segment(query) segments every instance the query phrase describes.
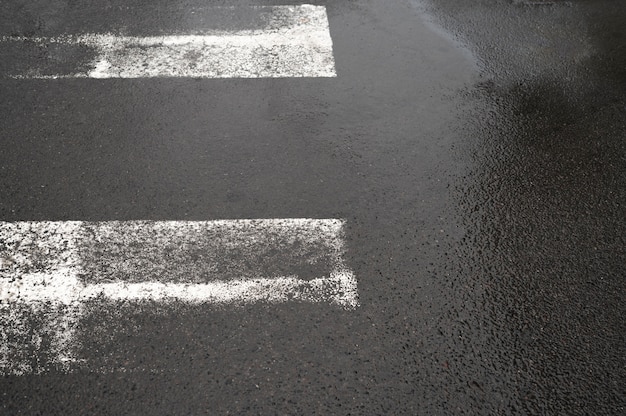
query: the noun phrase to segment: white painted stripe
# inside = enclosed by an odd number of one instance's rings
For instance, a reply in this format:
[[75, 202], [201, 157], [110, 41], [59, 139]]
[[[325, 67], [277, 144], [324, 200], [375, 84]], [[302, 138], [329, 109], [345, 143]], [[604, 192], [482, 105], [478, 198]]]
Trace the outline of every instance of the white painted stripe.
[[[92, 222], [66, 221], [0, 222], [0, 374], [19, 374], [45, 371], [51, 368], [68, 370], [80, 363], [73, 352], [76, 348], [76, 326], [92, 301], [125, 302], [152, 302], [243, 305], [258, 302], [271, 304], [291, 301], [331, 303], [350, 310], [358, 306], [357, 284], [354, 275], [344, 263], [343, 221], [334, 219], [266, 219], [260, 220], [184, 221], [126, 221]], [[24, 351], [38, 351], [46, 345], [49, 362], [33, 364], [32, 356]], [[28, 326], [33, 320], [42, 322], [38, 330]]]
[[226, 282], [215, 282], [203, 284], [179, 284], [150, 282], [140, 283], [110, 283], [87, 286], [81, 293], [81, 297], [86, 298], [102, 297], [115, 301], [123, 301], [127, 300], [138, 301], [148, 300], [155, 301], [180, 301], [188, 303], [234, 303], [241, 304], [261, 301], [271, 303], [278, 303], [293, 300], [301, 300], [313, 302], [323, 301], [327, 295], [323, 292], [330, 292], [332, 297], [327, 300], [348, 307], [354, 306], [356, 301], [353, 282], [354, 277], [349, 271], [333, 272], [329, 278], [321, 278], [305, 281], [296, 277], [283, 277], [249, 280], [238, 280]]
[[74, 78], [78, 77], [99, 78], [189, 77], [217, 78], [336, 77], [336, 72], [325, 6], [300, 5], [296, 6], [264, 6], [270, 9], [273, 17], [266, 28], [259, 30], [217, 31], [202, 34], [141, 37], [116, 36], [111, 34], [91, 34], [50, 38], [0, 37], [1, 42], [27, 42], [39, 44], [51, 44], [80, 45], [92, 48], [96, 51], [96, 58], [89, 64], [90, 70], [68, 74], [44, 74], [36, 69], [29, 70], [27, 74], [13, 74], [12, 78]]
[[265, 278], [250, 280], [219, 281], [200, 284], [148, 282], [134, 283], [121, 282], [85, 285], [69, 273], [52, 275], [36, 274], [23, 277], [16, 281], [4, 280], [1, 284], [0, 300], [5, 306], [11, 303], [73, 305], [98, 298], [114, 301], [154, 301], [215, 304], [246, 304], [258, 302], [277, 303], [291, 301], [328, 302], [348, 308], [352, 308], [358, 305], [355, 278], [349, 270], [332, 271], [329, 277], [304, 280], [294, 276]]

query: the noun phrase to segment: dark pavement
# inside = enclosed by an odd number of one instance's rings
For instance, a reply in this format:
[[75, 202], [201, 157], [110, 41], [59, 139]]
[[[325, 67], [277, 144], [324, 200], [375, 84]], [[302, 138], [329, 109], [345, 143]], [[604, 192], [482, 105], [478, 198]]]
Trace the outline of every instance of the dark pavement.
[[[231, 307], [106, 306], [80, 323], [87, 338], [83, 353], [93, 364], [85, 371], [1, 377], [0, 414], [624, 414], [626, 405], [626, 278], [626, 5], [616, 1], [403, 1], [356, 1], [310, 2], [327, 6], [338, 77], [326, 79], [124, 79], [0, 80], [0, 220], [192, 220], [307, 217], [347, 219], [347, 262], [357, 276], [361, 307], [351, 311], [324, 304], [293, 303]], [[112, 31], [132, 35], [191, 30], [216, 19], [191, 19], [217, 5], [280, 4], [285, 2], [199, 1], [26, 1], [0, 2], [0, 35], [54, 36], [64, 33]], [[0, 69], [20, 67], [7, 56]]]

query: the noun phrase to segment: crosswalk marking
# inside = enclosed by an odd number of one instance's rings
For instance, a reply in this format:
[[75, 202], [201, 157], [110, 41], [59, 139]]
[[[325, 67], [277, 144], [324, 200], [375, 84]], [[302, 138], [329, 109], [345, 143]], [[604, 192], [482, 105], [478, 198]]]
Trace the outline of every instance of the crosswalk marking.
[[[331, 304], [349, 310], [359, 307], [356, 277], [344, 262], [343, 219], [260, 219], [255, 220], [187, 221], [38, 221], [0, 222], [0, 373], [17, 375], [57, 370], [70, 371], [85, 362], [77, 356], [80, 320], [104, 302], [111, 305], [155, 302], [173, 305], [196, 304], [242, 306], [252, 303], [310, 302]], [[252, 6], [246, 8], [249, 14], [259, 13], [251, 28], [209, 30], [153, 36], [126, 36], [110, 33], [91, 33], [43, 37], [0, 36], [0, 48], [13, 51], [34, 49], [49, 51], [52, 56], [16, 62], [22, 69], [0, 76], [18, 79], [189, 77], [218, 78], [336, 77], [335, 65], [326, 9], [322, 6], [301, 5], [297, 6]]]
[[[244, 305], [256, 302], [277, 303], [292, 301], [330, 303], [346, 309], [358, 308], [357, 281], [344, 261], [343, 219], [262, 219], [257, 220], [184, 221], [109, 221], [105, 222], [51, 221], [0, 222], [0, 323], [3, 328], [0, 346], [0, 373], [15, 374], [44, 371], [50, 366], [59, 369], [69, 369], [81, 361], [73, 355], [76, 326], [92, 301], [119, 302], [153, 302]], [[51, 363], [33, 366], [25, 351], [36, 351], [44, 344], [48, 345]], [[35, 316], [46, 322], [34, 331], [28, 323]], [[42, 344], [43, 337], [50, 341]]]
[[22, 47], [30, 45], [54, 45], [67, 48], [88, 47], [94, 52], [92, 60], [86, 63], [76, 63], [80, 67], [70, 73], [47, 73], [41, 68], [29, 68], [25, 73], [8, 75], [13, 78], [26, 79], [90, 78], [196, 77], [201, 78], [273, 78], [296, 77], [336, 77], [332, 43], [325, 6], [298, 5], [294, 6], [259, 6], [255, 9], [270, 10], [267, 28], [251, 30], [210, 31], [199, 34], [182, 34], [163, 36], [133, 37], [102, 34], [67, 35], [47, 38], [6, 36], [0, 38], [0, 42], [17, 44]]

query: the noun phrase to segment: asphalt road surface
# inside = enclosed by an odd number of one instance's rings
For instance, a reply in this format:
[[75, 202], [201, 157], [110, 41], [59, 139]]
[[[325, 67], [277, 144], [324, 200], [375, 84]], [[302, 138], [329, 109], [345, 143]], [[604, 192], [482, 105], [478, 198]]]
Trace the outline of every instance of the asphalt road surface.
[[[111, 38], [81, 36], [104, 33], [134, 43], [138, 38], [161, 36], [177, 43], [181, 36], [273, 28], [254, 6], [286, 5], [281, 1], [32, 1], [0, 2], [0, 218], [5, 228], [48, 221], [78, 221], [98, 230], [108, 224], [212, 224], [217, 220], [319, 219], [312, 228], [333, 225], [325, 241], [313, 236], [294, 240], [256, 229], [235, 239], [237, 243], [268, 241], [279, 248], [255, 254], [256, 262], [235, 267], [280, 271], [302, 243], [316, 259], [336, 258], [355, 278], [359, 304], [291, 294], [286, 300], [223, 303], [104, 300], [104, 285], [75, 324], [82, 364], [65, 368], [46, 364], [43, 318], [34, 310], [21, 316], [30, 347], [20, 352], [32, 363], [16, 372], [14, 312], [19, 306], [2, 297], [0, 413], [8, 415], [139, 414], [624, 414], [626, 410], [626, 115], [626, 3], [607, 0], [539, 1], [509, 0], [363, 0], [309, 1], [321, 14], [290, 19], [296, 29], [312, 26], [316, 32], [315, 64], [301, 62], [309, 43], [264, 54], [267, 63], [236, 72], [256, 57], [226, 67], [226, 58], [206, 67], [225, 66], [205, 76], [207, 57], [187, 51], [157, 67], [146, 77], [123, 59], [156, 59], [149, 43], [130, 51], [110, 47]], [[121, 231], [137, 250], [187, 236]], [[172, 266], [158, 252], [136, 267], [159, 268], [160, 276], [185, 275], [185, 261]], [[2, 238], [2, 285], [8, 288], [10, 234]], [[214, 247], [222, 275], [231, 272], [229, 256]], [[122, 66], [88, 67], [97, 53]], [[114, 263], [116, 251], [91, 248], [93, 256]], [[279, 76], [272, 76], [284, 54], [293, 53]], [[248, 47], [232, 37], [224, 52]], [[186, 73], [175, 65], [183, 59], [194, 63]], [[309, 280], [302, 264], [294, 272]], [[331, 246], [326, 257], [315, 254]]]

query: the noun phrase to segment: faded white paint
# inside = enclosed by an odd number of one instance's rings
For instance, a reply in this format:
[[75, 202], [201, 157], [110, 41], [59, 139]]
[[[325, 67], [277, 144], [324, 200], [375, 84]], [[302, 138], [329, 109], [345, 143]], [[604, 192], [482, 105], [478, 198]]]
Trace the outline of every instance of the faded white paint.
[[130, 301], [134, 302], [149, 301], [220, 304], [245, 304], [258, 302], [277, 303], [294, 300], [298, 301], [321, 302], [327, 301], [348, 308], [354, 308], [357, 304], [355, 278], [349, 270], [332, 271], [329, 277], [304, 280], [295, 276], [264, 278], [249, 280], [218, 281], [205, 283], [178, 283], [144, 282], [136, 283], [120, 282], [84, 285], [76, 277], [59, 275], [47, 276], [40, 274], [23, 278], [16, 282], [3, 282], [0, 301], [10, 303], [74, 305], [101, 298], [111, 301]]
[[272, 11], [267, 28], [259, 30], [215, 31], [200, 34], [140, 37], [117, 36], [110, 34], [88, 34], [76, 36], [69, 35], [51, 38], [6, 37], [0, 38], [4, 42], [30, 42], [42, 44], [52, 44], [83, 45], [94, 49], [97, 55], [88, 71], [69, 74], [41, 74], [35, 69], [26, 74], [16, 74], [13, 78], [66, 78], [70, 77], [111, 78], [178, 77], [227, 78], [335, 77], [336, 73], [325, 6], [300, 5], [296, 6], [264, 6]]
[[[184, 221], [126, 221], [92, 222], [66, 221], [0, 222], [0, 374], [18, 374], [46, 371], [52, 368], [67, 371], [81, 361], [74, 355], [77, 323], [92, 301], [123, 302], [153, 302], [244, 305], [255, 302], [276, 303], [291, 301], [331, 303], [347, 309], [358, 307], [357, 281], [343, 260], [343, 221], [334, 219], [266, 219], [260, 220]], [[39, 351], [46, 336], [48, 340], [48, 362], [34, 362], [28, 351]], [[41, 323], [38, 329], [28, 327], [33, 318]], [[287, 271], [288, 275], [279, 275], [279, 271]]]

